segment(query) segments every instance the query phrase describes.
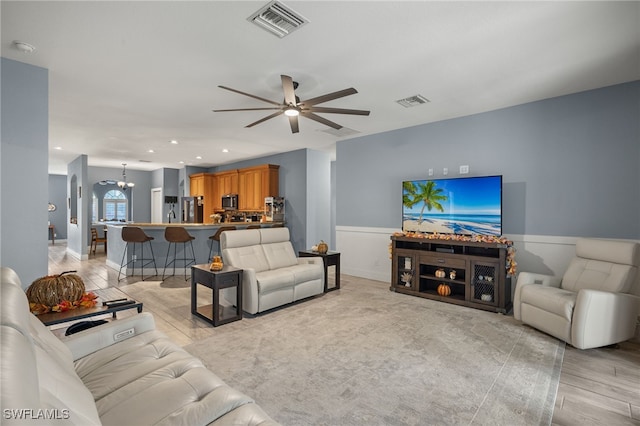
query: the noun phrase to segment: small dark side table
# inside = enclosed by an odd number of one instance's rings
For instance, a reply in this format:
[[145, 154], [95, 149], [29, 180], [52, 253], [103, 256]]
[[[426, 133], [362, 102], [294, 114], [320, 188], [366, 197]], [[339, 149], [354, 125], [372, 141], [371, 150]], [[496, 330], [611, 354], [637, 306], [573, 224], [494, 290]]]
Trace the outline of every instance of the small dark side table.
[[[209, 264], [192, 266], [191, 289], [191, 313], [210, 323], [215, 327], [242, 319], [243, 314], [242, 307], [242, 274], [243, 270], [230, 266], [225, 265], [221, 271], [213, 271], [209, 269]], [[198, 284], [212, 289], [212, 304], [197, 306], [198, 300], [197, 292]], [[228, 288], [236, 288], [236, 300], [231, 302], [232, 306], [225, 305], [221, 302], [225, 300], [219, 291]]]
[[[325, 293], [336, 290], [340, 289], [340, 253], [338, 252], [329, 251], [326, 253], [320, 253], [316, 251], [306, 250], [300, 250], [299, 253], [299, 257], [322, 257], [324, 265], [324, 291]], [[335, 286], [330, 288], [328, 286], [328, 266], [335, 266]]]

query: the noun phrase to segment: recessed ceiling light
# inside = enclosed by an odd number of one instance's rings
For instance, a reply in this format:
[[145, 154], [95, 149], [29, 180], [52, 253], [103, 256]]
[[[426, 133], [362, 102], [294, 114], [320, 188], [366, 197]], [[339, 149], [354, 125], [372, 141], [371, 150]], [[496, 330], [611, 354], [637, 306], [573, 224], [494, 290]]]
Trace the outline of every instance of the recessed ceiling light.
[[150, 149], [146, 152], [150, 153], [154, 153], [155, 151], [152, 149]]
[[13, 46], [14, 44], [15, 48], [24, 53], [31, 53], [35, 51], [36, 47], [28, 43], [15, 40], [17, 41], [13, 41]]
[[203, 158], [200, 156], [196, 156], [196, 160], [197, 159], [199, 160]]
[[184, 164], [184, 161], [179, 161], [179, 164]]
[[56, 150], [62, 150], [62, 147], [58, 146], [53, 148]]
[[171, 140], [170, 143], [173, 144], [178, 144], [178, 141], [176, 140]]
[[223, 153], [228, 153], [229, 151], [229, 150], [225, 148], [223, 149], [222, 150]]

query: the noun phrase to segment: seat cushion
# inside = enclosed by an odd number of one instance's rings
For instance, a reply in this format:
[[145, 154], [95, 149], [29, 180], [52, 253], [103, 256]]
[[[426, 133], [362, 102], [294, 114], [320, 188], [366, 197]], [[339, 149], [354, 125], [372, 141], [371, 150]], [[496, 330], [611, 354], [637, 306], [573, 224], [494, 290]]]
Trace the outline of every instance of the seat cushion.
[[305, 263], [301, 264], [297, 264], [283, 269], [289, 271], [294, 275], [294, 279], [295, 285], [323, 278], [323, 267], [318, 264], [310, 264]]
[[77, 373], [93, 395], [97, 401], [131, 382], [141, 378], [177, 361], [192, 359], [192, 356], [167, 338], [162, 332], [156, 330], [143, 333], [88, 355], [75, 361], [75, 366]]
[[103, 425], [116, 425], [129, 424], [133, 418], [136, 424], [208, 424], [236, 407], [253, 402], [251, 398], [231, 388], [212, 372], [206, 369], [200, 360], [189, 354], [158, 330], [138, 335], [76, 361], [76, 369], [95, 399], [98, 412]]
[[258, 286], [258, 293], [262, 295], [262, 294], [288, 287], [293, 287], [295, 283], [295, 277], [292, 271], [283, 268], [275, 270], [270, 270], [256, 273], [256, 278]]
[[245, 404], [253, 403], [252, 399], [223, 383], [215, 374], [203, 367], [192, 367], [187, 360], [170, 365], [131, 383], [124, 388], [116, 390], [109, 397], [97, 402], [102, 422], [104, 426], [112, 425], [116, 426], [131, 424], [131, 420], [135, 418], [135, 424], [144, 425], [158, 424], [203, 425], [208, 424], [220, 418], [230, 411]]
[[573, 314], [577, 293], [565, 290], [559, 288], [536, 285], [524, 285], [521, 290], [521, 303], [531, 305], [545, 311], [557, 315], [570, 322]]

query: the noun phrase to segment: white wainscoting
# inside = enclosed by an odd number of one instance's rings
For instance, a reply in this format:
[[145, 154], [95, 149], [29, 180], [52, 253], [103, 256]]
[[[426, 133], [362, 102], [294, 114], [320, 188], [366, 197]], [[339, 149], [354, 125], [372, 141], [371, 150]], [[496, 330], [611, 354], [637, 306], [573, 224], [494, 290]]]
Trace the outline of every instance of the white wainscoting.
[[[391, 262], [389, 250], [390, 236], [400, 229], [344, 226], [336, 226], [336, 250], [341, 253], [341, 273], [391, 283]], [[576, 237], [530, 235], [509, 234], [504, 236], [514, 243], [518, 271], [523, 271], [562, 276], [575, 252]], [[640, 297], [640, 274], [638, 274], [635, 289], [635, 294]], [[636, 337], [632, 340], [640, 342], [640, 315], [639, 324], [636, 330]], [[515, 288], [515, 278], [512, 282], [512, 301]]]
[[[341, 271], [346, 274], [388, 282], [391, 280], [391, 261], [389, 253], [390, 236], [400, 229], [342, 226], [336, 226], [336, 250], [341, 253]], [[518, 265], [518, 270], [556, 275], [562, 275], [574, 253], [576, 238], [551, 236], [513, 235], [504, 235], [508, 239], [512, 240], [517, 251], [516, 258]]]
[[[390, 236], [400, 229], [388, 228], [358, 227], [347, 226], [336, 226], [336, 250], [341, 253], [341, 272], [346, 274], [391, 283], [391, 261], [389, 253]], [[523, 271], [562, 276], [575, 252], [576, 237], [534, 235], [509, 234], [504, 236], [512, 241], [516, 250], [516, 259], [518, 271]], [[640, 297], [640, 275], [636, 287], [636, 294]], [[515, 279], [512, 286], [515, 290]]]
[[389, 249], [390, 237], [394, 232], [400, 231], [399, 229], [343, 226], [336, 226], [336, 250], [341, 253], [341, 273], [391, 283], [391, 262]]

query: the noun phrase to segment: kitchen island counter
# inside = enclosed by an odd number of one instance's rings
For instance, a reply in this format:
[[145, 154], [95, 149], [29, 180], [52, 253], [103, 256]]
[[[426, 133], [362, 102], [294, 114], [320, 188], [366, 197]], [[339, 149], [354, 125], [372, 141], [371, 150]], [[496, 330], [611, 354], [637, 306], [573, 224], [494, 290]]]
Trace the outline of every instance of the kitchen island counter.
[[[266, 228], [276, 226], [284, 226], [284, 222], [268, 222], [264, 223], [254, 222], [224, 222], [219, 224], [208, 223], [204, 224], [198, 223], [122, 223], [118, 224], [108, 223], [106, 225], [108, 236], [107, 265], [116, 270], [120, 269], [121, 262], [125, 259], [125, 263], [131, 260], [131, 254], [126, 252], [126, 244], [121, 237], [121, 231], [124, 226], [133, 226], [142, 228], [145, 233], [153, 238], [151, 245], [158, 269], [159, 279], [161, 279], [168, 252], [169, 244], [164, 237], [164, 230], [168, 227], [184, 227], [190, 235], [194, 237], [193, 246], [197, 264], [210, 263], [209, 254], [213, 245], [212, 255], [219, 254], [220, 250], [218, 242], [210, 239], [221, 226], [235, 226], [238, 230], [245, 229], [249, 226], [259, 225]], [[179, 260], [176, 264], [176, 274], [185, 272], [180, 260], [183, 256], [183, 244], [177, 244], [176, 256]], [[155, 274], [152, 264], [146, 266], [144, 272], [145, 277]], [[150, 257], [149, 244], [144, 243], [144, 258]], [[191, 257], [191, 251], [187, 243], [187, 257]], [[139, 265], [136, 265], [136, 276], [140, 273]], [[140, 256], [140, 251], [138, 247], [135, 252]], [[173, 257], [173, 247], [170, 256], [171, 260]], [[123, 274], [127, 273], [124, 267]]]

